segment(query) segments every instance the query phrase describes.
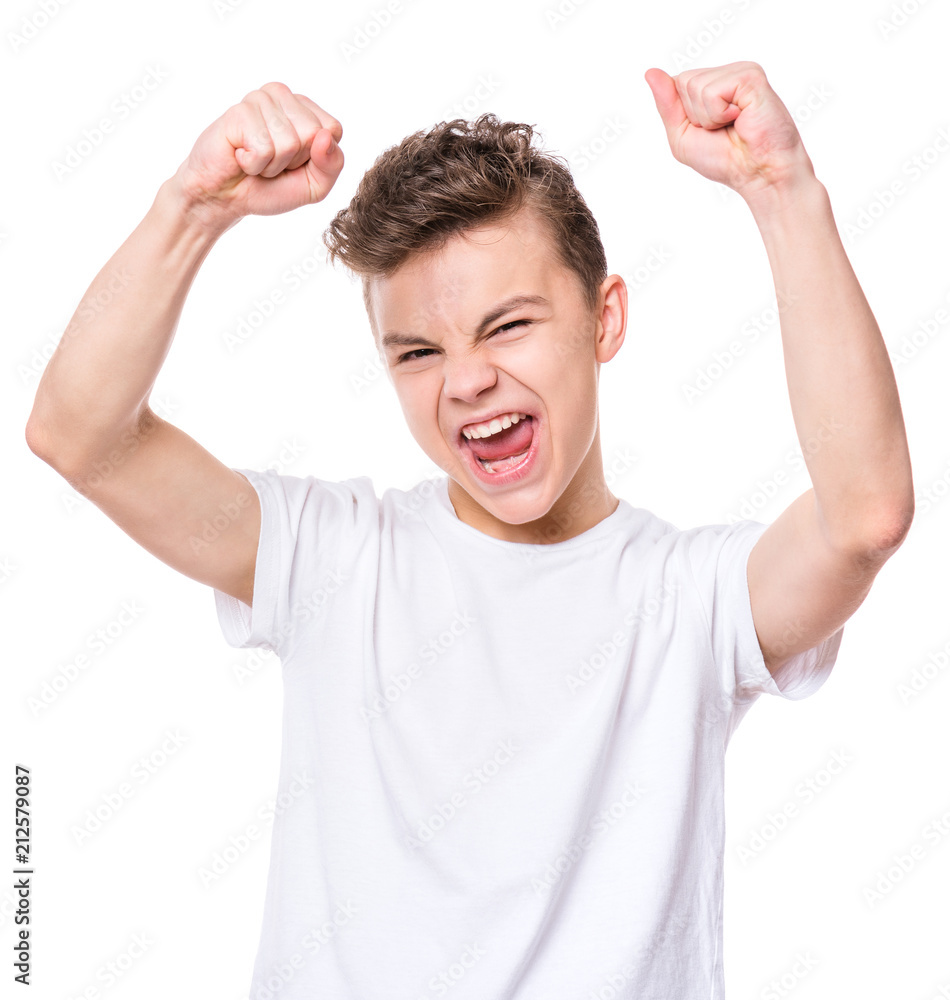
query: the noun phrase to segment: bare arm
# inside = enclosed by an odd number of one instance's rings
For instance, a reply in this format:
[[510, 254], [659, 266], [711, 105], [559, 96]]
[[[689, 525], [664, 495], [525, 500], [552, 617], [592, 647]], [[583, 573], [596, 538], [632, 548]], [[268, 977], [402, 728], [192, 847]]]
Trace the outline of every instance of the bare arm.
[[675, 79], [654, 68], [646, 73], [675, 157], [710, 179], [732, 186], [749, 205], [765, 242], [782, 311], [781, 330], [791, 408], [813, 487], [796, 500], [764, 531], [749, 555], [747, 573], [754, 623], [766, 666], [775, 674], [788, 660], [834, 634], [864, 600], [878, 571], [903, 540], [913, 519], [914, 501], [910, 459], [896, 384], [883, 339], [840, 241], [826, 190], [817, 180], [794, 122], [756, 63], [742, 62], [679, 74]]
[[[97, 275], [64, 333], [40, 380], [26, 432], [30, 448], [145, 548], [186, 575], [221, 588], [250, 604], [260, 517], [257, 495], [242, 477], [226, 467], [181, 430], [156, 416], [148, 407], [148, 397], [169, 350], [187, 294], [201, 264], [220, 235], [197, 220], [175, 177], [164, 183], [144, 219]], [[239, 514], [225, 544], [201, 546], [201, 527], [221, 503], [234, 505]], [[109, 302], [103, 310], [90, 310], [85, 303]]]
[[[259, 499], [244, 477], [225, 466], [180, 429], [157, 417], [148, 406], [148, 399], [179, 322], [184, 302], [198, 269], [218, 238], [247, 214], [276, 214], [324, 198], [342, 168], [341, 125], [313, 102], [279, 83], [251, 93], [206, 130], [176, 174], [162, 185], [147, 215], [94, 279], [42, 375], [26, 430], [27, 445], [146, 549], [185, 574], [250, 604], [260, 527]], [[208, 526], [224, 516], [229, 521], [224, 529], [209, 533]], [[91, 302], [108, 302], [104, 309], [89, 309]]]
[[836, 631], [864, 600], [878, 571], [903, 541], [914, 514], [912, 472], [896, 382], [883, 338], [841, 243], [825, 188], [812, 176], [790, 191], [775, 191], [766, 200], [749, 202], [767, 248], [777, 292], [787, 304], [782, 312], [781, 331], [789, 396], [795, 424], [813, 488], [794, 501], [761, 536], [749, 556], [748, 577], [754, 617], [767, 666], [773, 669]]

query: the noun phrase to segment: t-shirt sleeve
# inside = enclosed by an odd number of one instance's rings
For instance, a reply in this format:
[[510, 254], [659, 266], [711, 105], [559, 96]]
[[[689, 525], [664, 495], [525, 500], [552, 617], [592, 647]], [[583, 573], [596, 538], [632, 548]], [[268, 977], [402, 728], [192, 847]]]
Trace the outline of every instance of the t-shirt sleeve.
[[816, 692], [828, 678], [838, 653], [844, 626], [822, 642], [796, 655], [773, 676], [766, 666], [754, 626], [747, 576], [748, 557], [756, 542], [769, 525], [750, 520], [743, 520], [730, 525], [718, 525], [699, 528], [685, 533], [689, 538], [687, 549], [692, 574], [705, 610], [714, 659], [723, 672], [722, 678], [727, 691], [732, 691], [738, 702], [748, 701], [763, 693], [777, 695], [792, 700], [800, 700]]
[[214, 596], [218, 621], [226, 642], [234, 648], [258, 647], [282, 655], [300, 620], [306, 617], [307, 584], [322, 579], [321, 566], [339, 565], [341, 544], [354, 520], [355, 498], [348, 484], [281, 474], [272, 469], [263, 471], [235, 468], [247, 478], [259, 497], [261, 509], [261, 528], [256, 558], [252, 607], [215, 587]]

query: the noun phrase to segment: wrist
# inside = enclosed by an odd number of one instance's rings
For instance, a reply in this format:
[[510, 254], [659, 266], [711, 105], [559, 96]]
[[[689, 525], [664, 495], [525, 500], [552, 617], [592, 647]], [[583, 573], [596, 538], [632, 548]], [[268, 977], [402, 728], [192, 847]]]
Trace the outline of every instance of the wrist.
[[792, 218], [798, 213], [824, 207], [827, 202], [827, 192], [824, 186], [817, 178], [810, 162], [794, 171], [790, 171], [779, 179], [739, 192], [748, 206], [760, 228], [785, 218]]
[[209, 247], [222, 235], [240, 221], [240, 216], [227, 217], [182, 183], [180, 172], [176, 172], [161, 185], [155, 203], [157, 208], [174, 216], [186, 230], [198, 240], [207, 240]]

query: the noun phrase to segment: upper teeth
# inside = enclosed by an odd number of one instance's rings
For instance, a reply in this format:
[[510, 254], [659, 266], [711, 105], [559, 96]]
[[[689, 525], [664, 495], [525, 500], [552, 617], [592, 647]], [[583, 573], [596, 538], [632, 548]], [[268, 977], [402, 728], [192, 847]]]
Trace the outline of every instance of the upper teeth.
[[462, 428], [462, 433], [467, 439], [487, 437], [497, 433], [526, 418], [528, 414], [512, 412], [493, 419], [488, 423], [469, 425]]

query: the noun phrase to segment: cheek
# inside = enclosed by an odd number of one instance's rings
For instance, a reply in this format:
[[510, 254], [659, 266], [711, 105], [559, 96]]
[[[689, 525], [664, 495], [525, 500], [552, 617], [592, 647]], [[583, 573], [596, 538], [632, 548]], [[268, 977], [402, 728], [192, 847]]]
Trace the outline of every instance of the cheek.
[[414, 379], [411, 389], [403, 385], [397, 394], [406, 424], [413, 438], [420, 442], [431, 442], [442, 437], [439, 422], [439, 395], [438, 386], [426, 385], [424, 378]]
[[544, 353], [544, 368], [550, 372], [552, 377], [568, 379], [574, 384], [583, 383], [587, 376], [588, 371], [593, 371], [595, 362], [594, 329], [589, 323], [579, 320], [556, 333], [551, 339]]

